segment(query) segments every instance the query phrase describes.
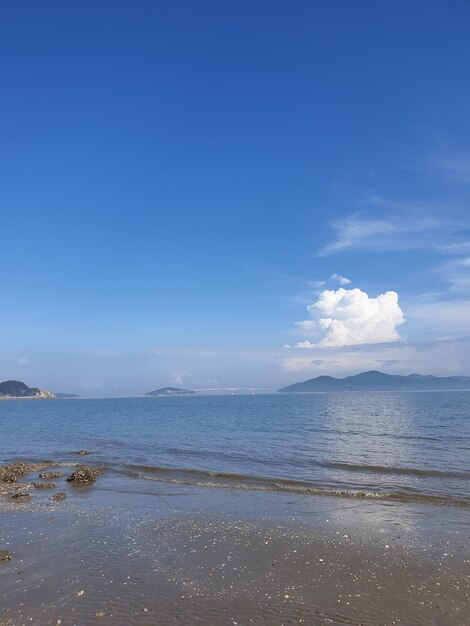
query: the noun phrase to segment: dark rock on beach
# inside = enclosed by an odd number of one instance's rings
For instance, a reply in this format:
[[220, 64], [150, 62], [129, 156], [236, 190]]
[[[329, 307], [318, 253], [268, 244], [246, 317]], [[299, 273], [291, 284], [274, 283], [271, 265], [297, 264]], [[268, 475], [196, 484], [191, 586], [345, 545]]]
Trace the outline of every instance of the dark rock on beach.
[[6, 550], [0, 550], [0, 562], [4, 562], [9, 561], [12, 559], [12, 554], [10, 551]]
[[52, 489], [57, 487], [58, 486], [54, 483], [44, 482], [36, 482], [32, 483], [35, 489]]
[[55, 494], [53, 494], [50, 498], [50, 499], [57, 502], [60, 501], [62, 501], [67, 498], [67, 494], [63, 492], [59, 492]]
[[49, 472], [44, 472], [39, 475], [40, 478], [45, 479], [52, 479], [59, 478], [65, 476], [65, 472], [53, 471], [47, 471]]
[[5, 487], [12, 486], [17, 483], [17, 479], [22, 477], [29, 473], [48, 469], [54, 466], [54, 463], [50, 462], [34, 464], [29, 464], [22, 461], [18, 461], [13, 463], [1, 466], [0, 467], [0, 485], [4, 485]]
[[85, 466], [78, 469], [74, 472], [67, 478], [67, 482], [75, 484], [88, 484], [93, 483], [96, 479], [103, 471], [95, 467]]
[[27, 493], [23, 492], [19, 492], [17, 493], [16, 493], [11, 496], [11, 500], [17, 503], [25, 503], [30, 501], [31, 500], [31, 496]]
[[24, 475], [30, 471], [29, 466], [23, 462], [19, 461], [8, 465], [0, 466], [0, 483], [12, 483], [16, 482], [17, 478]]

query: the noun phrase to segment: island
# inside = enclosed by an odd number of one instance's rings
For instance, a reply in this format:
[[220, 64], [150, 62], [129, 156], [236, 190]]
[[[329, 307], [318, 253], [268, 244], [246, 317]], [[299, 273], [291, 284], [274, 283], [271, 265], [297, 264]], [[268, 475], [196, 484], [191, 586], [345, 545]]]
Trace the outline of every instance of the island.
[[392, 375], [376, 371], [370, 371], [343, 378], [336, 378], [324, 375], [278, 389], [280, 393], [304, 393], [338, 391], [419, 391], [470, 390], [470, 376], [462, 376], [440, 377], [431, 375], [411, 374], [405, 376], [401, 375]]
[[43, 399], [48, 398], [56, 398], [55, 394], [51, 391], [45, 390], [41, 390], [38, 388], [29, 388], [24, 382], [15, 380], [8, 380], [0, 383], [0, 399], [27, 398], [39, 398]]
[[147, 396], [181, 396], [194, 395], [195, 391], [184, 389], [172, 387], [164, 387], [145, 394]]

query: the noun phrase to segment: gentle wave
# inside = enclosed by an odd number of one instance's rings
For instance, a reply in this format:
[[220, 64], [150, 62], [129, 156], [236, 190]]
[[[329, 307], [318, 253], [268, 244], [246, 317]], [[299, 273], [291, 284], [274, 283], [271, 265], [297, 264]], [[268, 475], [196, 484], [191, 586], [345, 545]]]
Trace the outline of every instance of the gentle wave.
[[[328, 469], [339, 470], [349, 472], [362, 472], [380, 474], [412, 476], [435, 478], [457, 478], [470, 479], [470, 472], [450, 470], [424, 469], [413, 467], [393, 467], [385, 465], [346, 463], [335, 461], [316, 461], [312, 459], [304, 460], [299, 460], [297, 457], [296, 462], [299, 467], [323, 467]], [[236, 462], [242, 464], [248, 461], [252, 464], [263, 464], [263, 459], [254, 459], [243, 454], [239, 454], [232, 452], [205, 450], [191, 450], [171, 447], [166, 450], [175, 456], [192, 457], [204, 460], [207, 462], [222, 461]], [[277, 467], [291, 467], [291, 459], [287, 458], [281, 459], [277, 457], [276, 462]]]
[[[386, 466], [369, 464], [356, 464], [343, 462], [327, 461], [317, 461], [310, 459], [301, 461], [296, 458], [296, 462], [299, 467], [309, 467], [313, 466], [336, 470], [373, 473], [393, 475], [405, 475], [423, 477], [452, 478], [470, 479], [470, 472], [462, 471], [426, 469], [407, 467]], [[191, 450], [171, 447], [167, 450], [172, 454], [178, 456], [202, 458], [207, 461], [218, 461], [245, 462], [248, 460], [252, 463], [264, 463], [262, 459], [257, 460], [243, 454], [229, 453], [223, 451], [195, 450]], [[277, 466], [291, 466], [291, 459], [276, 459]]]
[[374, 473], [410, 475], [423, 477], [427, 476], [432, 477], [455, 478], [470, 478], [470, 472], [447, 471], [431, 470], [415, 468], [407, 468], [372, 465], [362, 465], [337, 462], [317, 462], [316, 465], [333, 469], [337, 469], [349, 471], [361, 471]]
[[271, 492], [278, 492], [295, 493], [301, 495], [316, 495], [360, 499], [384, 500], [407, 503], [425, 503], [458, 506], [470, 508], [470, 499], [406, 491], [370, 491], [359, 489], [341, 489], [300, 480], [282, 479], [277, 479], [232, 473], [206, 471], [195, 469], [182, 469], [159, 466], [138, 465], [128, 464], [123, 472], [130, 477], [167, 483], [209, 488], [219, 488]]

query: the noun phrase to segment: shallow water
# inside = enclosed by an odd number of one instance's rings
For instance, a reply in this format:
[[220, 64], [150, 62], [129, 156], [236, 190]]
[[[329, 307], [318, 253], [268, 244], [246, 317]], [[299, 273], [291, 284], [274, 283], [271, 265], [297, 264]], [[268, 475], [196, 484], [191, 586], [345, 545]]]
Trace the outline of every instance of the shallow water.
[[0, 402], [0, 458], [3, 462], [19, 458], [69, 460], [71, 451], [83, 448], [94, 451], [90, 461], [109, 464], [109, 470], [129, 484], [129, 479], [145, 480], [220, 488], [286, 491], [347, 497], [427, 502], [450, 505], [470, 506], [470, 392], [423, 392], [419, 393], [343, 393], [243, 396], [210, 396], [61, 400], [16, 400]]

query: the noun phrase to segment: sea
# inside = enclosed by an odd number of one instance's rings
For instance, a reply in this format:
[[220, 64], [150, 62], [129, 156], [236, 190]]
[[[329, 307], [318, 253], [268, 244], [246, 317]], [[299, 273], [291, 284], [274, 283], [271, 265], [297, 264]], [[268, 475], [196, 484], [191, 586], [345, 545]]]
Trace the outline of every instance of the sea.
[[444, 506], [470, 507], [470, 391], [439, 392], [344, 392], [264, 395], [147, 397], [102, 399], [12, 400], [0, 402], [0, 462], [5, 463], [20, 459], [30, 461], [77, 461], [73, 451], [85, 449], [91, 452], [85, 462], [106, 466], [107, 472], [134, 485], [147, 481], [228, 490], [277, 491], [342, 498], [429, 503]]

